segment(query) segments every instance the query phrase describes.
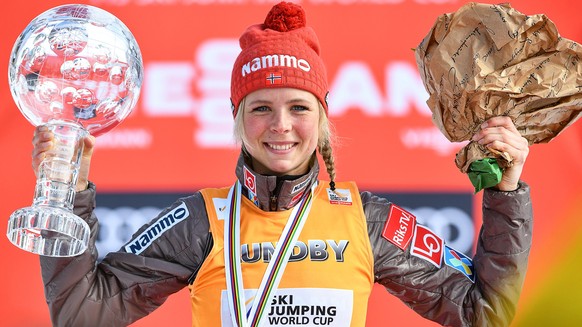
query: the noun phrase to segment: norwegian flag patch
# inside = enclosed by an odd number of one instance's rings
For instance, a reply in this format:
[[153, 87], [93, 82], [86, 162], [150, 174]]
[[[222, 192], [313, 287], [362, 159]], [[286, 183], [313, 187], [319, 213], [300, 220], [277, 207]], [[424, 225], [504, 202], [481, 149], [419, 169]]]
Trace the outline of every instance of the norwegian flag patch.
[[272, 72], [266, 74], [266, 85], [277, 85], [282, 84], [282, 73], [280, 72]]

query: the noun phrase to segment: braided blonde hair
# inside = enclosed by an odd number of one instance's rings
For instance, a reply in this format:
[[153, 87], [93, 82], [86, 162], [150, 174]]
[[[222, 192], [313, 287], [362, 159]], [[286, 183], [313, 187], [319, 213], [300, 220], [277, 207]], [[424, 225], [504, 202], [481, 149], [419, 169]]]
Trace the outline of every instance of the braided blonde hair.
[[[336, 175], [335, 166], [335, 161], [333, 155], [332, 144], [335, 143], [335, 134], [333, 131], [333, 126], [329, 120], [322, 104], [318, 101], [319, 111], [319, 124], [318, 122], [319, 131], [318, 148], [323, 160], [330, 179], [330, 188], [335, 191], [335, 179]], [[234, 121], [234, 137], [236, 142], [242, 145], [243, 151], [246, 151], [244, 145], [246, 142], [246, 135], [244, 131], [243, 117], [243, 113], [246, 100], [246, 97], [241, 100]]]
[[320, 102], [319, 104], [320, 111], [319, 126], [319, 130], [318, 149], [326, 166], [326, 170], [328, 174], [330, 179], [330, 183], [329, 183], [331, 190], [335, 190], [335, 180], [336, 176], [335, 165], [335, 160], [333, 154], [333, 150], [332, 146], [335, 142], [335, 134], [333, 130], [333, 126], [329, 120], [326, 113], [324, 108]]

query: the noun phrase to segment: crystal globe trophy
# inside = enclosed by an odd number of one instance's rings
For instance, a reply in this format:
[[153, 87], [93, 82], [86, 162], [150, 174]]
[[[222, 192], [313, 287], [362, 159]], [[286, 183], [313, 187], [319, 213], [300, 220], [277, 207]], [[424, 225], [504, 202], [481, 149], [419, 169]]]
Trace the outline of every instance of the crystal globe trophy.
[[120, 20], [108, 12], [89, 5], [74, 4], [55, 7], [44, 12], [32, 20], [15, 42], [9, 62], [9, 83], [12, 95], [17, 106], [26, 119], [35, 126], [46, 125], [54, 135], [53, 145], [39, 167], [32, 206], [16, 210], [10, 217], [7, 232], [8, 239], [19, 248], [42, 256], [66, 257], [79, 255], [87, 249], [90, 232], [87, 223], [73, 213], [73, 203], [83, 147], [83, 139], [88, 135], [97, 136], [107, 132], [124, 120], [135, 106], [139, 96], [143, 75], [141, 52], [131, 32]]

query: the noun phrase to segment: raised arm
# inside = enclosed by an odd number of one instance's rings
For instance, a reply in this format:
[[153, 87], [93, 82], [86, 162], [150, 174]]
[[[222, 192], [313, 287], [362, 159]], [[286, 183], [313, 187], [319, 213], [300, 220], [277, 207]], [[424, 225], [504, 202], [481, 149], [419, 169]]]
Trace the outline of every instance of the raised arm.
[[[89, 138], [85, 140], [85, 152], [74, 205], [74, 213], [84, 219], [92, 229], [88, 249], [80, 256], [64, 258], [40, 256], [40, 262], [46, 298], [54, 326], [125, 326], [143, 317], [157, 308], [173, 293], [185, 287], [203, 262], [208, 247], [212, 245], [208, 221], [202, 196], [198, 193], [184, 199], [180, 199], [163, 211], [149, 223], [136, 232], [129, 244], [138, 242], [141, 247], [138, 252], [130, 247], [123, 247], [118, 251], [109, 254], [100, 262], [96, 261], [98, 257], [95, 242], [98, 232], [98, 220], [94, 214], [96, 189], [93, 183], [88, 182], [88, 170], [95, 139]], [[33, 168], [37, 168], [47, 151], [52, 145], [52, 134], [39, 126], [34, 136]], [[170, 228], [146, 241], [140, 237], [145, 230], [152, 229], [159, 230], [159, 224], [165, 223], [169, 217], [179, 211], [180, 219], [176, 219]]]
[[[507, 152], [513, 159], [513, 165], [504, 171], [501, 182], [494, 188], [483, 190], [483, 224], [479, 234], [476, 253], [472, 261], [440, 241], [441, 237], [433, 234], [416, 244], [412, 241], [418, 229], [426, 233], [426, 229], [413, 225], [414, 217], [409, 219], [395, 240], [388, 231], [398, 227], [398, 216], [390, 215], [391, 202], [368, 193], [361, 194], [368, 223], [368, 229], [373, 249], [376, 281], [422, 316], [444, 325], [457, 326], [508, 326], [513, 319], [525, 276], [532, 239], [533, 215], [528, 184], [519, 181], [529, 149], [527, 141], [521, 137], [509, 117], [496, 117], [484, 123], [472, 140], [500, 152]], [[445, 251], [457, 256], [457, 266], [445, 262]], [[413, 228], [408, 234], [401, 232], [406, 228]], [[420, 242], [421, 248], [415, 248]]]

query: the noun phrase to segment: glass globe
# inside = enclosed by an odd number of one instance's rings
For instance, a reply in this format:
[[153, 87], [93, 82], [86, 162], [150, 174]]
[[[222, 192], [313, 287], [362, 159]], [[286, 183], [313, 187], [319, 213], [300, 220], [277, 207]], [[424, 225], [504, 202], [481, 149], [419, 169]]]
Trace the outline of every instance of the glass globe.
[[114, 127], [127, 117], [137, 102], [142, 82], [143, 69], [141, 54], [135, 39], [127, 27], [113, 15], [97, 7], [76, 4], [59, 6], [48, 10], [32, 20], [18, 38], [11, 53], [9, 68], [9, 82], [12, 95], [22, 114], [35, 126], [55, 121], [62, 121], [75, 123], [83, 127], [88, 133], [97, 136], [106, 132]]
[[138, 99], [142, 82], [143, 68], [140, 50], [132, 34], [120, 20], [104, 10], [87, 5], [74, 4], [55, 7], [34, 18], [17, 39], [12, 51], [9, 64], [9, 82], [12, 95], [19, 110], [34, 126], [47, 125], [54, 135], [54, 145], [38, 169], [34, 200], [32, 206], [16, 210], [9, 219], [7, 235], [10, 241], [19, 248], [40, 255], [60, 257], [79, 255], [87, 249], [90, 231], [86, 221], [73, 214], [73, 203], [83, 145], [83, 138], [90, 134], [97, 136], [107, 132], [124, 120], [135, 106]]

